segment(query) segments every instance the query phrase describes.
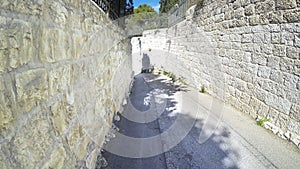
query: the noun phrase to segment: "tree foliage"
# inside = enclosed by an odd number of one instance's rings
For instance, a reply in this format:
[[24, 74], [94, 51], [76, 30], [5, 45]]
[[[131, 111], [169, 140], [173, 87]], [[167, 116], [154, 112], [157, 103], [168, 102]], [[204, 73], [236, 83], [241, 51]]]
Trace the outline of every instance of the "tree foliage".
[[162, 13], [168, 13], [173, 6], [177, 3], [179, 3], [179, 0], [160, 0], [160, 5], [159, 12]]
[[139, 6], [137, 6], [139, 7], [134, 10], [134, 14], [145, 13], [155, 13], [156, 15], [156, 11], [149, 5], [145, 4]]
[[162, 26], [163, 22], [167, 22], [164, 20], [163, 21], [163, 17], [159, 16], [157, 12], [149, 5], [145, 4], [139, 6], [134, 10], [134, 14], [127, 20], [127, 25], [128, 31], [135, 31], [130, 34], [134, 34], [134, 32], [141, 32], [140, 33], [144, 30], [150, 29], [154, 29]]
[[142, 26], [146, 24], [151, 20], [157, 15], [157, 13], [150, 5], [144, 4], [139, 6], [137, 6], [139, 7], [134, 10], [134, 14], [131, 19], [132, 19], [133, 22], [139, 24], [137, 25]]
[[[160, 7], [159, 12], [162, 13], [168, 13], [172, 8], [175, 4], [179, 4], [180, 2], [184, 2], [184, 0], [160, 0]], [[188, 5], [190, 5], [187, 7], [191, 7], [193, 5], [203, 5], [203, 3], [207, 0], [185, 0], [188, 1]]]

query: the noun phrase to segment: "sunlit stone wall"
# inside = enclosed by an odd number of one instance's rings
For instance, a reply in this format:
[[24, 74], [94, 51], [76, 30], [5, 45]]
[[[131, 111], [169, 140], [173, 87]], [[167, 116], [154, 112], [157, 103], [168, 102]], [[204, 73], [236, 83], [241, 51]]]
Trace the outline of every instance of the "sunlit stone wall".
[[121, 108], [121, 104], [128, 92], [131, 79], [131, 48], [129, 40], [125, 38], [124, 32], [114, 25], [101, 10], [88, 0], [1, 0], [0, 5], [0, 153], [0, 169], [11, 168], [95, 168], [96, 158], [103, 143], [105, 135], [110, 127], [113, 115]]
[[[164, 66], [164, 68], [175, 73], [178, 77], [183, 75], [188, 83], [199, 89], [204, 85], [210, 94], [222, 99], [239, 110], [259, 119], [266, 118], [270, 120], [264, 125], [281, 137], [291, 141], [300, 147], [300, 16], [300, 2], [295, 0], [205, 0], [203, 4], [190, 8], [184, 21], [168, 29], [153, 30], [144, 32], [142, 39], [142, 45], [146, 48], [152, 48], [150, 60], [157, 67]], [[159, 51], [165, 54], [158, 54], [154, 51]], [[157, 42], [157, 36], [162, 38]], [[136, 38], [132, 46], [137, 43]]]

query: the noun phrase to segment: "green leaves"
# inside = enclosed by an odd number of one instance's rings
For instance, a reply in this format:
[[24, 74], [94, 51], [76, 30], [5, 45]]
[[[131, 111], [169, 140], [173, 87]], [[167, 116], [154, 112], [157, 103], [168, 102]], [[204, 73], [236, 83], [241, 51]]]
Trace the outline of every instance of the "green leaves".
[[159, 8], [160, 13], [165, 13], [169, 12], [172, 7], [177, 3], [180, 1], [178, 0], [160, 0], [160, 10]]
[[167, 16], [163, 15], [159, 15], [150, 5], [143, 4], [134, 10], [134, 14], [129, 17], [126, 21], [126, 27], [129, 34], [140, 34], [145, 30], [154, 29], [163, 27], [167, 26]]
[[147, 13], [153, 13], [157, 14], [157, 13], [150, 5], [144, 4], [139, 6], [137, 6], [139, 7], [134, 10], [134, 14]]

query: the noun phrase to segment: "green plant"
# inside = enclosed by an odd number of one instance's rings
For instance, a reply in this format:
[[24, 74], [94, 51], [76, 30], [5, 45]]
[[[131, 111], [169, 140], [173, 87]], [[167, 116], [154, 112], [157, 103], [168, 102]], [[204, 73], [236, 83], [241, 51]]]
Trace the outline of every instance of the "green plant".
[[265, 118], [263, 118], [257, 121], [257, 125], [262, 126], [263, 126], [264, 123], [269, 121], [269, 119]]
[[172, 80], [174, 83], [176, 81], [176, 77], [175, 74], [171, 73], [169, 73], [169, 76]]
[[167, 72], [163, 70], [162, 74], [166, 76], [168, 76], [168, 72]]
[[206, 93], [206, 90], [204, 85], [202, 85], [200, 90], [198, 91], [201, 93]]
[[184, 81], [184, 78], [183, 77], [179, 77], [178, 80], [179, 82], [185, 85], [189, 85]]
[[176, 80], [176, 75], [170, 72], [164, 71], [166, 70], [160, 70], [159, 69], [158, 74], [162, 74], [172, 79], [173, 82], [177, 81]]

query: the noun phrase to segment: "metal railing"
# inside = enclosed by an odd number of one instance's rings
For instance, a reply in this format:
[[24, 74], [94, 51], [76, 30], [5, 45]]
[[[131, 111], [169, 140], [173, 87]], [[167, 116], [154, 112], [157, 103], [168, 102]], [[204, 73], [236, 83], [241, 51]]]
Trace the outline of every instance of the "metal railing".
[[196, 4], [198, 3], [202, 3], [205, 1], [203, 0], [179, 0], [179, 2], [172, 7], [168, 13], [168, 26], [170, 27], [186, 19], [186, 15], [185, 17], [186, 12], [191, 6]]
[[110, 19], [114, 20], [118, 18], [119, 17], [118, 14], [117, 14], [112, 10], [111, 9], [110, 2], [106, 0], [92, 0], [107, 14], [110, 18]]

